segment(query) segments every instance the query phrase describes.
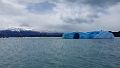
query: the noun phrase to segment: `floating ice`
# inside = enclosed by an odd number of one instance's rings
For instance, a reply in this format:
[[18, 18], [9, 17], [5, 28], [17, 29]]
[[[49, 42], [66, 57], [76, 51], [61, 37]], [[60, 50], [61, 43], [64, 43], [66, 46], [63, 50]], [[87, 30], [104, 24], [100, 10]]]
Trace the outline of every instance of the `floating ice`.
[[[94, 31], [92, 32], [78, 32], [64, 33], [63, 36], [64, 39], [110, 39], [114, 38], [114, 36], [111, 32], [105, 31]], [[75, 35], [78, 34], [79, 34], [79, 36]], [[79, 38], [77, 38], [77, 37], [78, 37]]]

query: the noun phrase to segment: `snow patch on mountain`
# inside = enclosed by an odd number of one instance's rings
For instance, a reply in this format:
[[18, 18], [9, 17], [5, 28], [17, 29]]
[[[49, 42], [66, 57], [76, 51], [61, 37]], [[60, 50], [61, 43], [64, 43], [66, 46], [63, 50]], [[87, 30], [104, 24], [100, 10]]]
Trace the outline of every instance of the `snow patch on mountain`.
[[34, 29], [29, 28], [25, 28], [21, 27], [17, 28], [15, 27], [11, 27], [6, 29], [5, 30], [18, 31], [18, 32], [23, 31], [32, 31]]

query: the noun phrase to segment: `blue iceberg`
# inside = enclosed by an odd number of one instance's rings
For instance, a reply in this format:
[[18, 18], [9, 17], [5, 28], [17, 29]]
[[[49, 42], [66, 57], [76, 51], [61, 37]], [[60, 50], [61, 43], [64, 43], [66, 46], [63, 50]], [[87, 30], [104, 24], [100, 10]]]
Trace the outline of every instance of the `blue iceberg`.
[[64, 33], [63, 36], [64, 39], [110, 39], [114, 38], [114, 36], [111, 32], [105, 31], [95, 31], [91, 32], [74, 32]]
[[67, 32], [69, 33], [64, 33], [63, 36], [64, 39], [74, 39], [75, 32]]

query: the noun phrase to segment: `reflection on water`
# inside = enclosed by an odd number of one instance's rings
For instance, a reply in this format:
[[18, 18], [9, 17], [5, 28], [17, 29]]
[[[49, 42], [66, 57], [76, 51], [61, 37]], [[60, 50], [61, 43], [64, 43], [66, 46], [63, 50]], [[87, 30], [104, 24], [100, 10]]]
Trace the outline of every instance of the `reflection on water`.
[[89, 40], [91, 39], [77, 40], [70, 39], [52, 38], [1, 38], [0, 41], [0, 68], [120, 68], [120, 40], [119, 38], [113, 39], [97, 39]]

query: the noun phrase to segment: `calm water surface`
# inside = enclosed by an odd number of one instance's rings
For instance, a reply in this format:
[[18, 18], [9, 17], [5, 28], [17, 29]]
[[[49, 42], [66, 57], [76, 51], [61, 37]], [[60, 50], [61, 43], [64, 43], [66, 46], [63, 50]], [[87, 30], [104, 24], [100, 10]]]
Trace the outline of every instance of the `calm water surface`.
[[120, 38], [112, 39], [97, 39], [89, 40], [91, 39], [79, 40], [54, 38], [0, 38], [0, 68], [120, 68]]

